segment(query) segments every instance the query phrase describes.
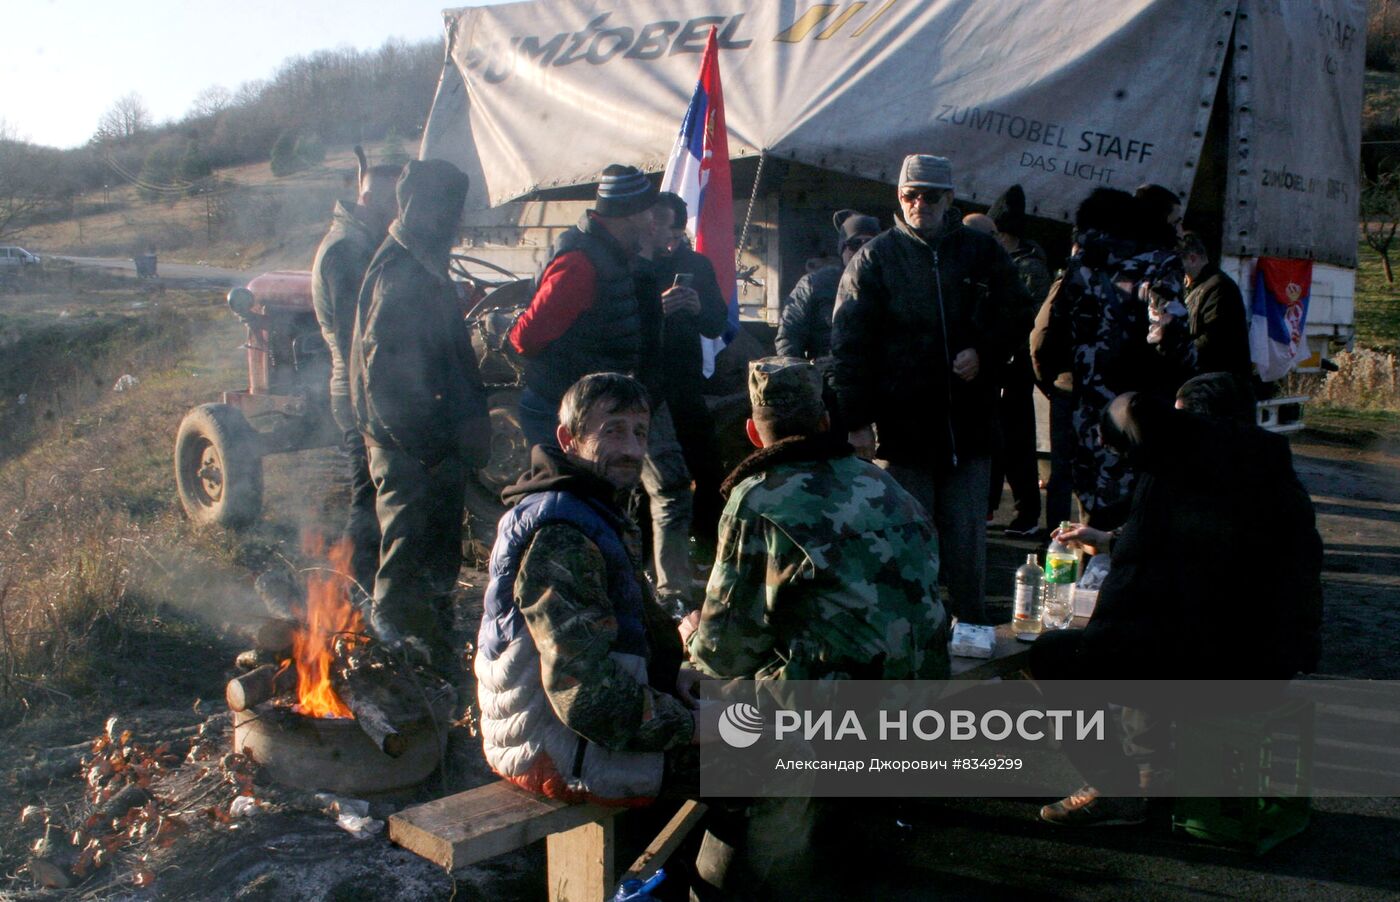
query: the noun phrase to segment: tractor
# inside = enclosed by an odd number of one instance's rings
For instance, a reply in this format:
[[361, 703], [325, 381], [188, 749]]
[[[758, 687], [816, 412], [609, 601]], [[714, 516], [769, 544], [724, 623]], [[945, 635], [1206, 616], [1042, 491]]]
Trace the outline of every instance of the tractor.
[[[332, 417], [329, 399], [330, 356], [314, 313], [309, 271], [273, 271], [257, 276], [245, 286], [229, 291], [228, 306], [246, 327], [247, 388], [223, 392], [222, 402], [204, 404], [190, 410], [178, 427], [174, 457], [176, 483], [182, 504], [191, 521], [236, 529], [249, 526], [261, 516], [263, 490], [262, 457], [338, 445], [343, 438]], [[493, 498], [528, 466], [528, 448], [518, 422], [515, 403], [521, 387], [521, 366], [505, 336], [530, 297], [533, 283], [484, 260], [454, 255], [451, 272], [463, 303], [483, 382], [488, 389], [492, 432], [492, 455], [469, 492]], [[472, 275], [468, 269], [484, 267], [507, 278], [496, 282]]]

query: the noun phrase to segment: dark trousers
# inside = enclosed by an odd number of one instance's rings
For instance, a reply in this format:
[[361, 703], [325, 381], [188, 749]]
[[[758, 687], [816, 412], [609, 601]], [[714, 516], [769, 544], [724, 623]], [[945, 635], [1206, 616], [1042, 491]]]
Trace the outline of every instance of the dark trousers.
[[989, 512], [995, 512], [1000, 504], [1004, 481], [1011, 486], [1016, 520], [1033, 525], [1038, 523], [1041, 512], [1038, 466], [1036, 456], [1036, 430], [1033, 380], [1029, 372], [1022, 372], [1018, 361], [1013, 361], [1005, 380], [1005, 384], [998, 400], [998, 412], [1001, 434], [999, 453], [993, 455], [990, 482]]
[[376, 507], [376, 490], [370, 473], [368, 452], [362, 435], [356, 430], [344, 432], [343, 448], [347, 456], [350, 482], [350, 504], [343, 535], [351, 544], [351, 575], [366, 597], [372, 595], [375, 576], [378, 567], [380, 540], [380, 531]]
[[427, 468], [414, 456], [395, 449], [369, 446], [369, 464], [377, 492], [377, 510], [381, 539], [378, 570], [375, 579], [371, 624], [379, 638], [389, 641], [409, 637], [422, 639], [432, 654], [435, 668], [449, 663], [438, 658], [448, 652], [447, 643], [452, 624], [452, 598], [461, 564], [461, 538], [466, 479], [470, 471], [461, 455], [451, 455]]
[[713, 558], [717, 542], [718, 525], [724, 502], [719, 490], [724, 477], [715, 436], [715, 423], [701, 395], [668, 398], [677, 438], [680, 443], [686, 465], [694, 481], [694, 491], [690, 533], [695, 540], [699, 557], [707, 561]]
[[1072, 520], [1073, 478], [1072, 466], [1078, 444], [1078, 440], [1073, 425], [1073, 403], [1069, 393], [1052, 389], [1048, 397], [1050, 402], [1050, 427], [1051, 433], [1050, 476], [1046, 486], [1046, 526], [1053, 530], [1063, 521]]
[[[1063, 751], [1085, 780], [1105, 796], [1139, 796], [1143, 794], [1142, 772], [1166, 769], [1171, 748], [1171, 716], [1154, 706], [1147, 708], [1114, 705], [1118, 716], [1108, 718], [1111, 742], [1065, 742]], [[1057, 708], [1098, 707], [1106, 703], [1139, 701], [1112, 696], [1113, 676], [1133, 672], [1141, 662], [1132, 660], [1134, 650], [1086, 642], [1083, 629], [1048, 632], [1037, 639], [1030, 651], [1030, 671], [1046, 698], [1048, 706]], [[1072, 686], [1054, 681], [1100, 681], [1091, 686], [1081, 682]]]
[[960, 460], [958, 466], [944, 471], [938, 471], [880, 460], [874, 462], [887, 472], [920, 503], [933, 520], [939, 544], [939, 580], [948, 588], [949, 612], [963, 621], [973, 624], [992, 623], [985, 603], [986, 553], [985, 505], [990, 464], [987, 456]]

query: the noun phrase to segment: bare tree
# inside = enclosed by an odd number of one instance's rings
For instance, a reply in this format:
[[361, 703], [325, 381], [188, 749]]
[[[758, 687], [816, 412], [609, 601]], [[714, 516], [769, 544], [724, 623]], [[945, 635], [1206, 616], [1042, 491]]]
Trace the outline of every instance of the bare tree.
[[1380, 255], [1387, 282], [1393, 284], [1395, 280], [1389, 255], [1392, 243], [1400, 226], [1400, 176], [1395, 172], [1387, 172], [1375, 180], [1366, 180], [1361, 195], [1361, 227], [1366, 243]]
[[17, 240], [32, 216], [44, 206], [45, 199], [34, 180], [35, 160], [32, 145], [19, 139], [16, 129], [3, 119], [0, 119], [0, 242]]
[[234, 101], [234, 96], [229, 90], [219, 85], [214, 85], [204, 89], [195, 97], [190, 112], [191, 116], [200, 118], [217, 116], [231, 106]]
[[140, 95], [133, 92], [119, 98], [109, 110], [100, 118], [94, 140], [98, 143], [124, 142], [147, 130], [151, 125], [151, 116]]

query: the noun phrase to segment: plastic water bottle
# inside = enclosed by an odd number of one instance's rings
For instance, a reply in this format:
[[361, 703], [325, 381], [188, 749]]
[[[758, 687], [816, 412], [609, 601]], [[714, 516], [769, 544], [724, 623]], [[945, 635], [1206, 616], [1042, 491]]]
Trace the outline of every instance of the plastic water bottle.
[[1042, 603], [1041, 570], [1035, 554], [1028, 554], [1026, 562], [1015, 573], [1014, 603], [1012, 629], [1017, 638], [1026, 641], [1031, 641], [1042, 631]]
[[651, 879], [645, 882], [634, 878], [625, 879], [619, 886], [611, 902], [655, 902], [655, 898], [652, 893], [665, 879], [666, 874], [664, 869], [659, 869]]
[[[1047, 551], [1045, 563], [1042, 622], [1046, 629], [1063, 629], [1069, 626], [1073, 618], [1073, 596], [1076, 579], [1077, 560], [1073, 551], [1057, 539], [1052, 541]], [[1066, 521], [1060, 524], [1061, 531], [1070, 527], [1070, 523]]]

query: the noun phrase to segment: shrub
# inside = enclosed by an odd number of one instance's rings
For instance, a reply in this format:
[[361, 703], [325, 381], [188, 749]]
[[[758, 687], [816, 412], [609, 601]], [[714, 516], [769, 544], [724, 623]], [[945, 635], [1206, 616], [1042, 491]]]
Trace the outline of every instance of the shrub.
[[296, 135], [289, 131], [284, 131], [277, 139], [272, 148], [270, 162], [271, 170], [274, 176], [283, 177], [294, 173], [302, 169], [303, 165], [296, 152]]

